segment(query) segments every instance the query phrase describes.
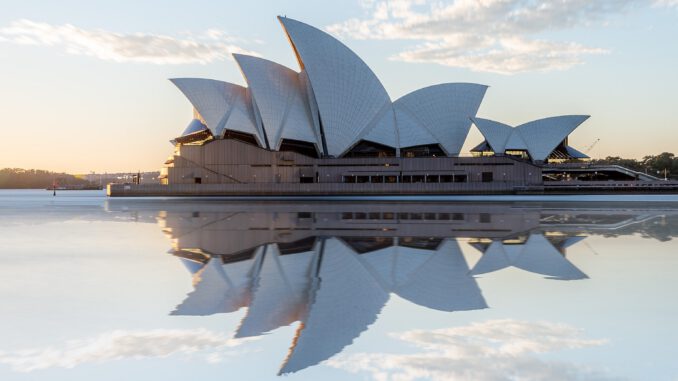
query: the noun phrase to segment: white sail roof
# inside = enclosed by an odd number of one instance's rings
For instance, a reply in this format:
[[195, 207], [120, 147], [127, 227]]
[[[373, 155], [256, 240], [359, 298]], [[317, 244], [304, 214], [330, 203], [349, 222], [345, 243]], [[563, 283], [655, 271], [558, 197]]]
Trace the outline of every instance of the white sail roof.
[[[320, 279], [319, 286], [312, 298], [313, 302], [310, 306], [308, 314], [297, 332], [297, 336], [286, 360], [279, 373], [291, 373], [316, 364], [329, 358], [338, 353], [348, 345], [373, 323], [388, 299], [389, 295], [360, 261], [357, 254], [337, 238], [330, 238], [325, 241], [318, 275]], [[345, 311], [352, 311], [348, 315]]]
[[180, 136], [184, 136], [207, 129], [207, 128], [201, 121], [197, 119], [193, 119], [185, 129]]
[[359, 140], [365, 140], [396, 148], [400, 148], [399, 139], [399, 130], [396, 122], [395, 111], [392, 104], [388, 103], [382, 110], [379, 116], [376, 117], [375, 122], [373, 126], [368, 126], [361, 136], [360, 135]]
[[533, 160], [545, 160], [552, 151], [572, 132], [582, 123], [590, 117], [587, 115], [566, 115], [546, 118], [537, 120], [520, 125], [517, 128], [526, 144]]
[[389, 291], [393, 291], [398, 285], [406, 281], [411, 272], [418, 268], [426, 262], [434, 252], [433, 251], [402, 246], [395, 245], [363, 254], [360, 257], [363, 262], [370, 267], [372, 272]]
[[[546, 118], [533, 121], [520, 125], [514, 128], [508, 125], [487, 119], [477, 118], [471, 118], [495, 153], [503, 153], [507, 150], [527, 150], [533, 161], [544, 161], [562, 141], [583, 122], [590, 117], [586, 115], [567, 115]], [[572, 156], [577, 157], [587, 157], [582, 153], [571, 148]]]
[[353, 52], [338, 40], [323, 31], [301, 22], [284, 17], [278, 17], [288, 36], [302, 69], [306, 71], [314, 94], [320, 116], [321, 127], [324, 133], [328, 154], [336, 157], [340, 156], [366, 134], [368, 127], [374, 126], [383, 109], [389, 105], [391, 101], [384, 87], [369, 67]]
[[477, 275], [493, 272], [511, 266], [542, 275], [552, 279], [565, 280], [575, 280], [588, 278], [585, 274], [570, 262], [541, 234], [531, 234], [525, 244], [517, 244], [505, 245], [500, 241], [493, 241], [473, 268], [470, 274]]
[[260, 247], [251, 259], [230, 264], [225, 267], [217, 257], [211, 258], [207, 265], [194, 275], [194, 289], [187, 297], [171, 314], [197, 316], [233, 312], [249, 304], [252, 282], [258, 264], [264, 249]]
[[320, 137], [316, 135], [305, 84], [300, 77], [300, 73], [272, 61], [256, 57], [238, 54], [233, 55], [240, 67], [256, 104], [271, 149], [278, 150], [283, 139], [292, 139], [316, 144], [320, 148]]
[[169, 80], [182, 91], [203, 119], [214, 136], [222, 136], [225, 130], [231, 130], [254, 135], [260, 145], [265, 146], [262, 132], [257, 126], [254, 116], [252, 104], [248, 89], [241, 86], [217, 80], [197, 78], [175, 78]]
[[479, 118], [472, 118], [473, 122], [485, 138], [487, 142], [495, 153], [504, 153], [509, 139], [513, 134], [513, 128], [510, 126], [502, 123], [487, 119]]
[[248, 309], [247, 314], [243, 319], [235, 335], [235, 338], [257, 336], [269, 332], [279, 327], [288, 325], [302, 318], [308, 308], [308, 292], [311, 285], [310, 267], [313, 262], [315, 253], [312, 251], [287, 255], [281, 255], [276, 244], [268, 245], [264, 260], [254, 286], [253, 297]]
[[468, 134], [471, 124], [470, 118], [475, 116], [488, 86], [466, 83], [444, 83], [423, 88], [410, 93], [400, 98], [393, 103], [396, 110], [396, 118], [401, 140], [400, 147], [419, 145], [414, 143], [427, 140], [430, 135], [436, 139], [433, 143], [439, 143], [447, 155], [455, 156], [459, 154]]
[[436, 251], [432, 252], [428, 260], [419, 266], [411, 270], [406, 279], [398, 284], [394, 291], [400, 296], [416, 304], [442, 311], [454, 311], [473, 310], [487, 308], [486, 302], [476, 281], [469, 273], [469, 269], [456, 240], [448, 239], [441, 244]]

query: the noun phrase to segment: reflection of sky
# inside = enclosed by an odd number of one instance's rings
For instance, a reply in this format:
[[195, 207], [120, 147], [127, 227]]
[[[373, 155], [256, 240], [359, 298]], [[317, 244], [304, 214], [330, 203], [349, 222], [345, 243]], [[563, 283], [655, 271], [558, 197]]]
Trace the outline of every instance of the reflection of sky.
[[605, 344], [605, 340], [594, 340], [582, 338], [581, 331], [566, 325], [543, 322], [529, 322], [505, 319], [475, 322], [465, 326], [432, 330], [414, 330], [392, 335], [398, 339], [420, 349], [416, 353], [406, 354], [364, 353], [352, 355], [341, 355], [329, 361], [329, 365], [353, 372], [370, 372], [375, 379], [385, 379], [390, 376], [402, 380], [412, 380], [425, 378], [442, 379], [462, 379], [487, 380], [526, 377], [533, 379], [611, 379], [605, 375], [575, 364], [558, 361], [540, 359], [537, 354], [566, 350], [600, 346]]
[[[135, 211], [106, 212], [98, 209], [38, 205], [23, 215], [22, 223], [5, 224], [13, 209], [5, 207], [0, 193], [0, 227], [0, 297], [3, 302], [0, 330], [0, 380], [58, 380], [144, 378], [175, 380], [196, 379], [274, 379], [295, 334], [296, 322], [250, 342], [231, 339], [247, 310], [209, 316], [172, 316], [168, 315], [192, 289], [191, 278], [177, 258], [166, 254], [170, 244], [156, 223], [132, 222]], [[468, 339], [470, 327], [491, 327], [494, 321], [506, 320], [541, 328], [559, 327], [551, 337], [571, 344], [545, 350], [522, 351], [524, 364], [547, 364], [549, 371], [575, 371], [587, 378], [620, 376], [635, 379], [670, 379], [678, 375], [671, 353], [678, 336], [673, 319], [678, 312], [674, 298], [676, 241], [661, 242], [629, 234], [617, 238], [589, 237], [567, 249], [567, 259], [590, 278], [576, 281], [546, 280], [543, 276], [512, 267], [478, 276], [478, 284], [490, 309], [448, 313], [425, 309], [393, 294], [375, 322], [328, 364], [312, 367], [291, 375], [291, 379], [343, 379], [372, 375], [374, 371], [352, 374], [344, 364], [354, 356], [395, 358], [430, 354], [431, 350], [421, 332], [454, 338], [441, 354], [463, 359], [455, 345]], [[491, 333], [502, 332], [506, 344], [516, 340], [506, 332], [489, 330], [475, 331], [476, 345], [491, 342], [494, 349], [503, 341], [492, 341]], [[460, 247], [471, 268], [480, 258], [479, 252], [460, 239]], [[486, 352], [484, 366], [491, 367], [504, 352]], [[14, 372], [13, 368], [45, 367], [28, 373]], [[391, 376], [417, 368], [390, 368]]]

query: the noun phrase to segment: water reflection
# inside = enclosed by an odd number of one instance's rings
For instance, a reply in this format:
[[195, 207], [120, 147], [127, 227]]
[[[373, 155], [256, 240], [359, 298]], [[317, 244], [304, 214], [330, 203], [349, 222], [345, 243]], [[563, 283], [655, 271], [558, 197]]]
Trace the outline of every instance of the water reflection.
[[374, 380], [391, 379], [410, 381], [426, 379], [439, 380], [504, 380], [509, 379], [546, 380], [619, 380], [619, 378], [607, 375], [604, 371], [582, 367], [575, 363], [554, 359], [544, 358], [543, 355], [567, 349], [574, 350], [597, 347], [609, 344], [606, 340], [586, 338], [581, 330], [562, 324], [502, 319], [477, 322], [462, 326], [430, 330], [412, 330], [395, 334], [393, 338], [420, 349], [415, 353], [362, 353], [335, 356], [328, 362], [329, 366], [350, 372], [372, 374]]
[[540, 233], [532, 233], [525, 237], [519, 237], [515, 239], [496, 240], [488, 242], [481, 240], [470, 243], [484, 254], [471, 271], [471, 275], [479, 275], [496, 271], [511, 266], [542, 275], [549, 278], [563, 280], [575, 280], [588, 278], [585, 274], [565, 258], [565, 249], [585, 238], [584, 236], [569, 236], [565, 235], [545, 236]]
[[[422, 307], [447, 312], [483, 309], [489, 307], [476, 280], [478, 276], [513, 267], [553, 280], [570, 281], [588, 279], [587, 275], [566, 258], [566, 249], [595, 234], [610, 235], [639, 234], [664, 241], [677, 235], [676, 211], [649, 207], [619, 209], [600, 206], [573, 209], [571, 205], [461, 204], [440, 205], [426, 204], [253, 204], [180, 203], [168, 206], [159, 214], [158, 221], [172, 241], [171, 253], [184, 263], [191, 273], [194, 289], [170, 314], [198, 316], [234, 312], [247, 306], [246, 314], [235, 331], [235, 338], [255, 337], [299, 321], [298, 328], [280, 368], [280, 374], [296, 372], [331, 358], [348, 346], [375, 321], [392, 294]], [[481, 253], [480, 259], [471, 267], [459, 246], [469, 244]], [[144, 215], [144, 206], [138, 204], [122, 208], [132, 208]], [[121, 209], [119, 204], [111, 203], [109, 210]]]
[[15, 192], [8, 197], [0, 190], [0, 294], [5, 312], [0, 330], [0, 379], [65, 379], [74, 380], [136, 378], [194, 379], [275, 379], [279, 371], [296, 380], [395, 379], [503, 379], [508, 373], [522, 379], [605, 379], [612, 372], [634, 379], [669, 379], [678, 373], [672, 350], [678, 337], [673, 318], [678, 312], [674, 297], [678, 203], [663, 205], [656, 202], [634, 204], [505, 202], [501, 203], [241, 203], [212, 200], [154, 200], [112, 199], [80, 193]]

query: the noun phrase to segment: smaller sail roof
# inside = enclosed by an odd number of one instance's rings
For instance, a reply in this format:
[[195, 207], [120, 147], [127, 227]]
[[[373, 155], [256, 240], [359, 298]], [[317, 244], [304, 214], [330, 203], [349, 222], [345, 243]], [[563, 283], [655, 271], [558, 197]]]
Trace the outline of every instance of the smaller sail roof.
[[506, 146], [510, 138], [513, 134], [513, 128], [510, 126], [502, 123], [487, 119], [479, 118], [470, 118], [480, 131], [493, 151], [497, 153], [502, 153], [506, 150]]
[[252, 134], [261, 146], [266, 146], [263, 137], [263, 132], [259, 130], [255, 120], [251, 98], [247, 88], [234, 84], [216, 80], [199, 78], [175, 78], [169, 80], [177, 86], [188, 99], [203, 119], [214, 136], [222, 136], [225, 130], [230, 130]]
[[198, 132], [208, 129], [208, 127], [204, 125], [201, 121], [197, 119], [193, 119], [188, 125], [182, 133], [181, 136], [185, 136]]
[[[469, 83], [444, 83], [423, 88], [412, 92], [400, 98], [393, 103], [396, 110], [396, 118], [400, 134], [400, 147], [439, 143], [447, 155], [454, 156], [459, 154], [468, 134], [471, 124], [470, 118], [475, 116], [488, 86]], [[435, 138], [434, 142], [424, 142], [429, 140], [423, 136]]]
[[239, 65], [246, 80], [263, 125], [270, 147], [275, 150], [279, 149], [283, 139], [290, 139], [308, 142], [321, 147], [319, 136], [315, 133], [314, 122], [311, 114], [310, 103], [306, 93], [306, 87], [298, 72], [279, 64], [262, 58], [238, 54], [233, 54], [235, 59]]
[[[544, 161], [562, 141], [580, 125], [590, 117], [586, 115], [565, 115], [536, 120], [514, 127], [498, 122], [486, 119], [471, 117], [471, 118], [495, 153], [503, 153], [507, 150], [527, 150], [533, 161]], [[586, 155], [574, 149], [570, 148], [567, 153], [571, 152], [573, 157], [585, 158]]]
[[507, 245], [500, 241], [495, 241], [487, 247], [482, 256], [471, 271], [471, 275], [479, 275], [497, 271], [512, 266], [530, 272], [543, 275], [549, 279], [566, 280], [574, 280], [585, 279], [589, 277], [565, 258], [552, 243], [547, 240], [542, 234], [531, 234], [524, 244], [513, 244]]

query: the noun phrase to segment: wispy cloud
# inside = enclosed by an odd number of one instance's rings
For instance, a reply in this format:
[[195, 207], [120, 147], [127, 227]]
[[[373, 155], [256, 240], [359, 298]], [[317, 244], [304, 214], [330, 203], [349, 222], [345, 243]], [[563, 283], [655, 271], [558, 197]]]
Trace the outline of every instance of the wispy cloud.
[[0, 352], [0, 364], [10, 365], [15, 371], [25, 372], [56, 367], [65, 368], [72, 368], [81, 364], [90, 363], [100, 363], [114, 360], [152, 358], [165, 357], [176, 354], [182, 354], [205, 353], [205, 361], [211, 363], [220, 362], [224, 357], [235, 355], [234, 351], [227, 349], [243, 344], [247, 339], [227, 339], [220, 334], [202, 329], [196, 330], [161, 330], [139, 331], [112, 331], [89, 339], [69, 341], [60, 348], [52, 347], [22, 350], [13, 352]]
[[606, 341], [583, 338], [580, 330], [567, 325], [544, 322], [530, 322], [511, 320], [492, 320], [461, 327], [426, 331], [421, 329], [393, 335], [421, 349], [421, 353], [411, 354], [364, 353], [336, 357], [328, 361], [328, 365], [352, 372], [369, 372], [375, 380], [384, 381], [388, 380], [409, 381], [421, 379], [449, 380], [458, 379], [487, 380], [521, 379], [532, 380], [575, 379], [608, 380], [613, 378], [603, 372], [575, 364], [541, 359], [538, 355], [561, 350], [601, 346]]
[[656, 6], [663, 7], [661, 6], [668, 7], [678, 7], [678, 0], [656, 0], [655, 3]]
[[458, 0], [454, 1], [412, 0], [364, 0], [363, 4], [369, 14], [364, 18], [355, 18], [326, 27], [329, 32], [356, 39], [405, 40], [419, 41], [417, 45], [409, 47], [395, 55], [393, 59], [409, 62], [427, 62], [479, 71], [508, 74], [539, 70], [562, 70], [583, 63], [586, 56], [607, 53], [605, 48], [588, 46], [572, 41], [560, 41], [541, 37], [545, 33], [607, 22], [610, 17], [624, 13], [635, 7], [651, 4], [663, 6], [677, 3], [678, 0], [596, 0], [543, 1], [525, 0]]
[[70, 24], [56, 25], [22, 19], [0, 28], [0, 41], [18, 44], [62, 47], [70, 54], [90, 56], [109, 61], [122, 62], [135, 62], [157, 64], [204, 64], [230, 57], [230, 53], [258, 54], [236, 46], [237, 39], [220, 30], [210, 29], [198, 35], [179, 38], [167, 35], [140, 33], [124, 34], [98, 29], [89, 30], [80, 28]]

